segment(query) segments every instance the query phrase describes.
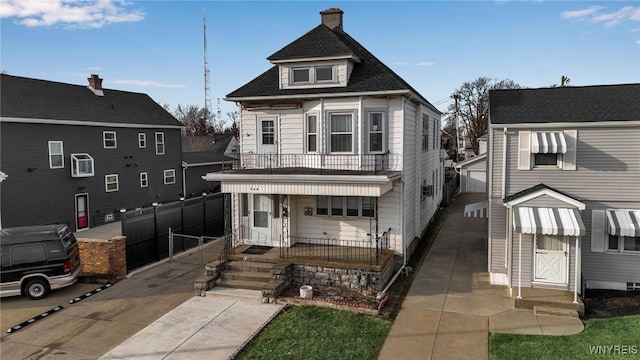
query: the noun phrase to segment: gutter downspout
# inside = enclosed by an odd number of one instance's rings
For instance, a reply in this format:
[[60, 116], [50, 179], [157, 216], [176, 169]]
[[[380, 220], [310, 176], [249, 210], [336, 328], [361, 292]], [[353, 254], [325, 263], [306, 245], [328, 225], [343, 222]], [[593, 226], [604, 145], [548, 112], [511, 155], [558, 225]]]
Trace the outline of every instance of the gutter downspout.
[[188, 165], [186, 162], [182, 161], [182, 173], [183, 195], [186, 199], [186, 193], [187, 195], [186, 188], [186, 169]]
[[398, 277], [403, 271], [407, 265], [407, 254], [405, 238], [404, 216], [404, 183], [402, 179], [400, 182], [401, 193], [400, 202], [400, 206], [402, 210], [400, 212], [400, 221], [402, 232], [401, 230], [403, 253], [403, 263], [400, 269], [396, 272], [387, 285], [383, 290], [376, 295], [376, 299], [381, 300], [386, 293], [393, 284]]
[[579, 256], [579, 236], [576, 237], [575, 248], [575, 253], [574, 276], [574, 298], [573, 302], [574, 304], [578, 304], [577, 298], [578, 284], [578, 272], [579, 266], [578, 268]]

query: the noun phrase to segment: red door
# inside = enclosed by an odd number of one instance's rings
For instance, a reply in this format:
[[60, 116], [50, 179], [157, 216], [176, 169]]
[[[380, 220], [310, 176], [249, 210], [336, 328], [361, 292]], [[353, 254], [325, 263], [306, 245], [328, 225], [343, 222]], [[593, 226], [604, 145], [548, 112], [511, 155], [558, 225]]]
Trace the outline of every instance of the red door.
[[84, 229], [89, 227], [88, 214], [88, 194], [76, 194], [76, 230]]

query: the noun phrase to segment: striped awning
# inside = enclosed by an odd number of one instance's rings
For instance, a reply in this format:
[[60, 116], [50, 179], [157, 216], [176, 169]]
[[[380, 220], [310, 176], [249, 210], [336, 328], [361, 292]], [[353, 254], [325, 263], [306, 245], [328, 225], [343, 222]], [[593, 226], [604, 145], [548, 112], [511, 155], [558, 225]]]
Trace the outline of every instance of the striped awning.
[[567, 153], [567, 144], [563, 132], [533, 132], [532, 135], [531, 149], [531, 153]]
[[640, 210], [606, 210], [607, 218], [607, 229], [609, 234], [619, 236], [640, 237]]
[[568, 236], [580, 236], [586, 234], [586, 229], [579, 213], [578, 209], [560, 208], [517, 207], [513, 209], [513, 226], [515, 231], [520, 233], [527, 234], [557, 235]]
[[464, 216], [467, 217], [481, 217], [485, 218], [487, 217], [487, 213], [488, 201], [484, 201], [478, 202], [465, 205], [464, 212]]

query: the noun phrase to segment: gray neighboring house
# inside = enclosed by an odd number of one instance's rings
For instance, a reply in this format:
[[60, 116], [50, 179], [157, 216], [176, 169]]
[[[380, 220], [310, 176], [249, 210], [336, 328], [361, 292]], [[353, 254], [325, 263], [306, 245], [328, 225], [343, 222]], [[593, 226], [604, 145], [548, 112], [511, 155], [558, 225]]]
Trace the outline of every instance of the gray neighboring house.
[[209, 173], [222, 171], [224, 164], [231, 166], [232, 162], [237, 160], [239, 153], [239, 145], [237, 139], [232, 135], [214, 135], [212, 136], [186, 136], [182, 138], [182, 160], [183, 192], [187, 198], [201, 195], [204, 193], [212, 193], [220, 191], [220, 182], [203, 180], [203, 176]]
[[70, 84], [1, 74], [0, 128], [1, 144], [0, 170], [9, 176], [1, 183], [1, 225], [5, 227], [54, 223], [66, 223], [75, 231], [89, 228], [119, 219], [119, 210], [147, 206], [154, 202], [178, 201], [182, 191], [181, 162], [181, 123], [146, 94], [104, 89], [99, 75], [91, 75], [88, 86]]
[[599, 288], [628, 290], [640, 288], [640, 143], [640, 84], [509, 90], [494, 90], [490, 92], [489, 144], [488, 155], [488, 206], [489, 216], [488, 239], [488, 260], [491, 283], [506, 285], [518, 296], [522, 288], [540, 288], [570, 291], [576, 294], [585, 289]]

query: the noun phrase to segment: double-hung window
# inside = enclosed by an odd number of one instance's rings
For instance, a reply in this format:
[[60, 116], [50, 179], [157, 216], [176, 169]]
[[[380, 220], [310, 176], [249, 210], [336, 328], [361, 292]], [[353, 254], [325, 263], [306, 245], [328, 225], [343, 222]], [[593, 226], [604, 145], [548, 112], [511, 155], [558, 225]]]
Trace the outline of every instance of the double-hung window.
[[165, 137], [163, 132], [156, 132], [155, 135], [156, 153], [157, 155], [161, 155], [165, 154]]
[[314, 114], [308, 114], [306, 118], [306, 128], [307, 132], [306, 139], [306, 153], [314, 153], [318, 151], [317, 147], [318, 143], [318, 133], [317, 129], [318, 129], [317, 123], [318, 117]]
[[330, 113], [330, 152], [335, 153], [340, 153], [353, 152], [354, 144], [353, 121], [353, 113]]
[[140, 183], [140, 187], [144, 188], [148, 187], [148, 176], [147, 172], [141, 172], [139, 175]]
[[106, 192], [115, 192], [119, 190], [118, 174], [108, 174], [110, 175], [105, 175], [105, 188]]
[[167, 169], [169, 170], [164, 170], [164, 184], [174, 184], [176, 180], [175, 171], [175, 169]]
[[385, 126], [384, 121], [384, 112], [369, 112], [368, 115], [368, 149], [369, 153], [379, 153], [384, 151], [385, 142], [384, 130]]
[[72, 173], [72, 177], [87, 177], [94, 176], [94, 159], [89, 155], [85, 153], [78, 154], [71, 154], [71, 159], [72, 165], [71, 169]]
[[49, 155], [49, 160], [50, 168], [54, 169], [55, 168], [64, 168], [64, 162], [63, 141], [48, 141]]
[[138, 133], [138, 147], [141, 148], [146, 148], [146, 134], [144, 133]]
[[116, 132], [114, 131], [103, 131], [103, 147], [106, 149], [113, 149], [117, 148]]
[[422, 151], [427, 151], [428, 149], [428, 141], [429, 135], [428, 126], [429, 118], [426, 114], [422, 114]]

